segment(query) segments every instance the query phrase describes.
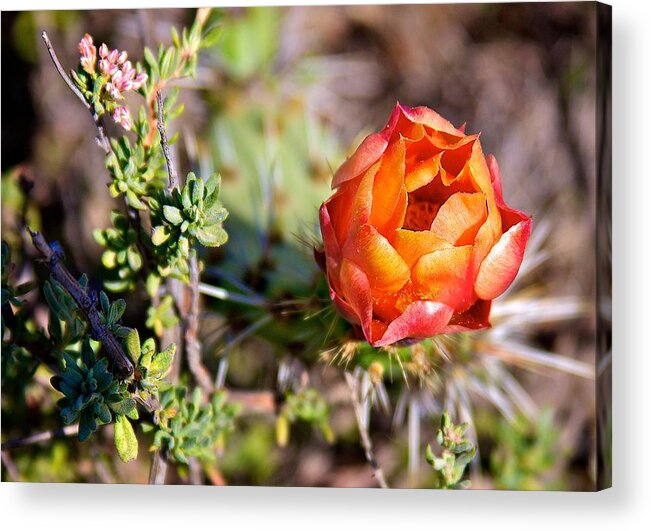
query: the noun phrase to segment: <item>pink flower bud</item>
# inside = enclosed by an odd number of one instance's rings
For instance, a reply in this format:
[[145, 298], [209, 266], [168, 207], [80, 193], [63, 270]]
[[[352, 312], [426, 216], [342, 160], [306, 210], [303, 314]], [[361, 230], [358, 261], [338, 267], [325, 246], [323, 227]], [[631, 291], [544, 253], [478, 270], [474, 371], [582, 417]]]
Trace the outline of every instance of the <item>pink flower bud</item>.
[[138, 74], [137, 75], [132, 84], [133, 90], [137, 90], [146, 82], [147, 78], [148, 78], [146, 73], [142, 72]]
[[95, 74], [95, 65], [97, 57], [96, 50], [91, 36], [87, 33], [86, 33], [79, 43], [80, 61], [82, 67], [88, 74]]
[[108, 56], [109, 52], [107, 45], [104, 43], [100, 46], [99, 50], [99, 54], [101, 58], [105, 58]]
[[127, 59], [128, 55], [126, 51], [122, 51], [119, 55], [117, 59], [117, 64], [121, 64], [125, 62]]
[[114, 112], [112, 116], [114, 121], [120, 125], [126, 130], [130, 130], [132, 126], [132, 123], [129, 111], [126, 107], [117, 107]]

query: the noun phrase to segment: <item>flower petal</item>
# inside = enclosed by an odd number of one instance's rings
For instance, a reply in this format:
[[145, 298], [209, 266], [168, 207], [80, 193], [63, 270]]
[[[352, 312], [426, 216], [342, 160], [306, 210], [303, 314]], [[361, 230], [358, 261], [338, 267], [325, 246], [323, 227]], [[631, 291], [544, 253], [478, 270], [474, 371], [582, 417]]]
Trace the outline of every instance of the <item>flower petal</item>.
[[475, 293], [480, 299], [491, 300], [503, 293], [513, 280], [518, 272], [523, 258], [525, 247], [531, 231], [531, 219], [526, 219], [518, 223], [505, 232], [489, 253], [480, 266], [475, 285]]
[[501, 175], [497, 161], [495, 157], [491, 154], [489, 154], [486, 159], [487, 165], [490, 173], [491, 181], [494, 191], [497, 202], [503, 202]]
[[478, 231], [486, 219], [487, 214], [486, 203], [486, 197], [480, 193], [456, 193], [449, 198], [440, 208], [431, 226], [431, 232], [454, 245], [467, 245], [473, 243]]
[[349, 241], [344, 249], [343, 256], [357, 264], [366, 275], [373, 288], [381, 292], [394, 292], [398, 290], [406, 283], [410, 276], [410, 272], [408, 266], [385, 237], [380, 234], [375, 228], [369, 225], [363, 225]]
[[331, 220], [330, 213], [327, 207], [327, 203], [323, 203], [320, 208], [319, 213], [320, 226], [324, 245], [324, 250], [327, 260], [332, 260], [336, 262], [339, 262], [341, 258], [341, 251]]
[[340, 277], [342, 293], [342, 297], [348, 305], [340, 305], [340, 310], [349, 311], [353, 312], [357, 322], [361, 325], [363, 331], [366, 337], [370, 337], [370, 329], [373, 311], [371, 291], [368, 277], [359, 267], [349, 260], [344, 259], [341, 266], [340, 273]]
[[491, 306], [491, 301], [485, 301], [480, 299], [467, 310], [459, 314], [455, 314], [451, 319], [449, 325], [444, 328], [440, 333], [452, 333], [465, 332], [490, 327], [489, 319]]
[[380, 166], [374, 177], [372, 196], [372, 204], [370, 217], [368, 223], [378, 228], [379, 232], [384, 233], [383, 227], [390, 219], [395, 210], [402, 195], [405, 170], [405, 141], [400, 137], [396, 142], [390, 144], [382, 157]]
[[423, 298], [442, 302], [457, 311], [465, 311], [474, 301], [472, 275], [472, 244], [460, 247], [452, 247], [435, 251], [421, 257], [416, 264], [412, 271], [412, 280], [421, 293]]
[[394, 109], [386, 125], [381, 131], [367, 136], [356, 150], [339, 168], [333, 177], [332, 188], [335, 189], [345, 182], [355, 178], [364, 172], [381, 157], [387, 147], [402, 112], [398, 104]]
[[395, 230], [391, 243], [409, 267], [411, 269], [422, 256], [439, 249], [451, 247], [451, 244], [430, 231], [415, 231], [403, 229]]
[[442, 303], [430, 301], [414, 301], [405, 310], [401, 316], [391, 322], [380, 339], [374, 341], [372, 345], [376, 347], [389, 345], [406, 338], [414, 338], [421, 339], [433, 336], [441, 331], [448, 323], [453, 313], [453, 309]]
[[427, 159], [414, 164], [407, 172], [405, 176], [405, 184], [407, 192], [411, 192], [428, 184], [435, 178], [439, 171], [442, 153], [439, 153]]
[[456, 128], [447, 120], [431, 109], [424, 106], [412, 108], [398, 104], [397, 106], [406, 117], [413, 122], [422, 124], [431, 129], [438, 131], [442, 131], [449, 134], [462, 137], [464, 136], [463, 132]]

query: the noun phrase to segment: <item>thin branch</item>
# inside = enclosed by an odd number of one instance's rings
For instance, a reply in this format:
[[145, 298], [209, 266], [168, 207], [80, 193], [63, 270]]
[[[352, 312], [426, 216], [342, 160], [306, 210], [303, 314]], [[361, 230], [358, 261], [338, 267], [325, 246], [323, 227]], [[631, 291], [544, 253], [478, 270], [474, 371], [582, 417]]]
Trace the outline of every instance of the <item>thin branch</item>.
[[190, 286], [190, 306], [189, 311], [185, 320], [185, 347], [189, 367], [200, 387], [208, 394], [213, 392], [213, 388], [212, 379], [208, 371], [203, 364], [201, 360], [201, 345], [198, 338], [199, 318], [199, 270], [196, 252], [192, 252], [189, 269]]
[[230, 301], [247, 305], [260, 308], [264, 308], [270, 304], [264, 297], [257, 295], [246, 295], [232, 292], [220, 287], [202, 282], [197, 287], [202, 294], [224, 301]]
[[80, 425], [76, 424], [69, 426], [61, 427], [56, 429], [38, 433], [22, 438], [12, 439], [2, 444], [2, 451], [18, 448], [40, 443], [52, 441], [54, 439], [77, 436]]
[[[170, 153], [168, 141], [163, 118], [163, 105], [162, 96], [160, 90], [155, 93], [158, 106], [158, 118], [157, 125], [160, 136], [160, 142], [166, 161], [169, 176], [168, 191], [172, 191], [178, 184], [178, 177]], [[174, 342], [177, 346], [175, 359], [168, 378], [173, 382], [179, 378], [183, 353], [181, 340], [183, 335], [179, 324], [166, 329], [161, 339], [168, 344]], [[149, 479], [149, 484], [165, 484], [169, 463], [163, 451], [157, 449], [152, 457]], [[179, 279], [169, 278], [166, 282], [168, 292], [173, 296], [177, 309], [183, 309], [184, 289]]]
[[149, 484], [154, 484], [158, 485], [165, 484], [168, 467], [168, 461], [165, 459], [161, 450], [155, 450], [153, 455], [152, 460], [149, 477]]
[[366, 426], [363, 421], [364, 413], [360, 397], [360, 392], [357, 379], [349, 372], [345, 372], [345, 378], [351, 392], [351, 400], [360, 436], [361, 443], [364, 449], [366, 458], [373, 470], [374, 476], [381, 488], [389, 488], [382, 469], [379, 465], [375, 456], [371, 439]]
[[7, 471], [10, 481], [16, 482], [20, 481], [20, 474], [18, 468], [9, 455], [7, 451], [1, 450], [1, 459], [2, 463]]
[[158, 91], [156, 95], [158, 110], [158, 114], [157, 127], [160, 135], [161, 143], [167, 166], [169, 178], [169, 188], [170, 190], [174, 188], [178, 185], [178, 176], [173, 163], [169, 146], [167, 135], [165, 128], [163, 108], [163, 103], [161, 91]]
[[54, 249], [40, 233], [28, 229], [35, 248], [43, 257], [53, 277], [59, 282], [75, 301], [88, 322], [92, 338], [101, 342], [104, 350], [113, 364], [118, 377], [125, 378], [131, 375], [134, 369], [133, 365], [124, 352], [120, 343], [103, 321], [98, 310], [96, 298], [90, 296], [86, 289], [82, 287], [61, 261], [61, 252]]
[[94, 108], [87, 100], [65, 71], [59, 60], [46, 32], [44, 30], [41, 35], [53, 63], [58, 73], [72, 91], [83, 104], [90, 113], [97, 129], [97, 142], [107, 155], [111, 152], [111, 147], [100, 120], [100, 117], [97, 113]]

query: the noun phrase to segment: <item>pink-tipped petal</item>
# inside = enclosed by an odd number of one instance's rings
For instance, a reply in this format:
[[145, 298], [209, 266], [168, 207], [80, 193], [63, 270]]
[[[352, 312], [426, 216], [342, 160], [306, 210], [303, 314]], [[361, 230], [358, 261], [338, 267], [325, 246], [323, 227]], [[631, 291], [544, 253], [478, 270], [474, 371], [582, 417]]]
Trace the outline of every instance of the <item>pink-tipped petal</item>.
[[401, 111], [397, 105], [384, 128], [380, 132], [372, 134], [366, 137], [354, 153], [342, 164], [333, 177], [332, 186], [333, 189], [338, 188], [341, 184], [358, 176], [364, 172], [381, 157], [388, 145], [390, 139], [399, 120]]
[[491, 181], [494, 191], [496, 199], [499, 203], [503, 202], [502, 188], [501, 175], [500, 171], [499, 166], [495, 157], [491, 154], [489, 154], [486, 159], [487, 165], [489, 170]]
[[421, 124], [431, 129], [445, 132], [452, 135], [463, 136], [463, 132], [453, 126], [450, 122], [428, 107], [423, 106], [412, 108], [398, 104], [397, 106], [406, 117], [412, 122]]
[[531, 219], [526, 219], [509, 228], [491, 250], [480, 266], [475, 285], [475, 293], [480, 299], [491, 300], [502, 294], [514, 279], [521, 265], [525, 249], [531, 230]]
[[373, 346], [377, 347], [389, 345], [406, 338], [412, 338], [421, 339], [430, 337], [441, 332], [448, 323], [453, 314], [453, 309], [442, 303], [430, 301], [417, 301], [411, 303], [405, 310], [402, 315], [391, 322], [381, 338], [373, 343]]

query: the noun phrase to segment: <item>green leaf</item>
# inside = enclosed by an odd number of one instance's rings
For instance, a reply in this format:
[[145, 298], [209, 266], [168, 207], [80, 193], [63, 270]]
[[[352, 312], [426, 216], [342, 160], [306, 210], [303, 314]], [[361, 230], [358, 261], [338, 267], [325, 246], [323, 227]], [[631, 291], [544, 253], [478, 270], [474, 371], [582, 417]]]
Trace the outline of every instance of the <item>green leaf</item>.
[[152, 233], [151, 237], [153, 245], [159, 246], [163, 243], [169, 239], [170, 235], [166, 227], [161, 225], [162, 226], [157, 226], [152, 229]]
[[215, 224], [210, 226], [194, 230], [194, 235], [201, 244], [207, 247], [215, 247], [220, 246], [226, 243], [228, 239], [228, 236], [225, 230], [219, 225]]
[[182, 223], [183, 217], [180, 210], [174, 206], [168, 205], [163, 206], [163, 214], [165, 219], [174, 225], [178, 225]]
[[140, 358], [141, 352], [141, 348], [138, 330], [134, 328], [130, 330], [126, 338], [126, 344], [128, 353], [133, 361], [138, 364]]
[[123, 415], [119, 415], [116, 419], [114, 430], [114, 443], [120, 458], [123, 462], [127, 462], [136, 458], [138, 453], [138, 442], [135, 433], [131, 424], [127, 417]]
[[199, 204], [200, 201], [202, 201], [204, 192], [204, 183], [201, 178], [197, 178], [192, 182], [194, 182], [192, 190], [192, 203], [195, 205]]
[[126, 415], [130, 413], [135, 407], [136, 403], [132, 398], [126, 398], [118, 402], [114, 402], [109, 404], [110, 408], [118, 415]]
[[176, 345], [172, 342], [167, 348], [156, 355], [153, 359], [150, 365], [150, 374], [154, 377], [162, 377], [169, 369], [173, 361], [176, 349]]
[[111, 305], [108, 318], [109, 322], [114, 324], [117, 323], [124, 313], [126, 307], [126, 303], [124, 299], [118, 299]]

